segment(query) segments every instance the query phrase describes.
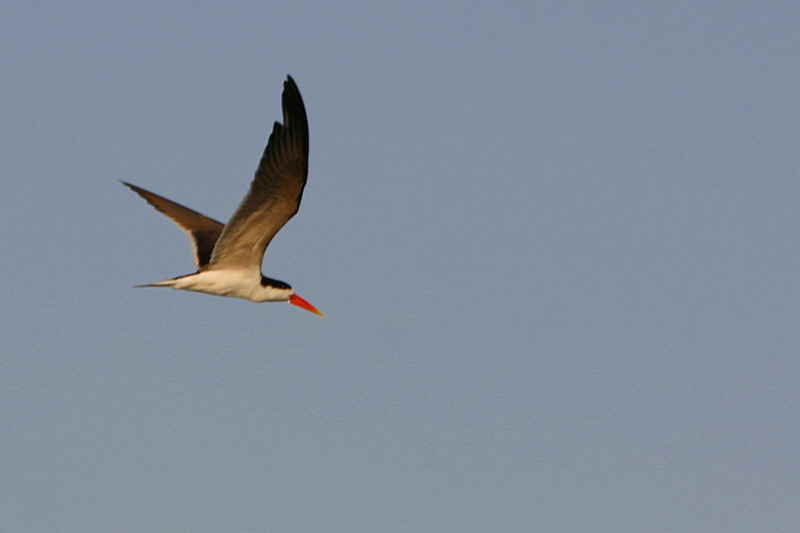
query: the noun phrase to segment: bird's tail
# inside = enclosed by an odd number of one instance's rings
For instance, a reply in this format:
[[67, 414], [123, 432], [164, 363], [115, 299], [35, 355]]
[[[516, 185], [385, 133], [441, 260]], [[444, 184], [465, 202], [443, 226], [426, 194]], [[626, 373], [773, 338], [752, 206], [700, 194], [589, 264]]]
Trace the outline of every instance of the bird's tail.
[[146, 284], [133, 285], [134, 288], [159, 287], [173, 287], [173, 282], [172, 284], [170, 279], [165, 281]]
[[146, 284], [135, 285], [134, 288], [155, 287], [162, 287], [173, 288], [177, 287], [179, 281], [185, 278], [189, 278], [198, 274], [198, 271], [193, 273], [165, 280]]
[[176, 278], [172, 278], [174, 279], [170, 279], [151, 283], [135, 285], [134, 288], [158, 287], [168, 287], [166, 288], [174, 287], [176, 283]]

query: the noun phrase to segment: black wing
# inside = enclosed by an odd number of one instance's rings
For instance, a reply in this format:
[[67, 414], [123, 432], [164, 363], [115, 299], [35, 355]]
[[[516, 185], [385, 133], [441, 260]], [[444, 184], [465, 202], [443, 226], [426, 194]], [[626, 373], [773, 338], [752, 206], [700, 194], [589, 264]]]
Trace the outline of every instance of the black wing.
[[300, 92], [294, 80], [289, 75], [285, 81], [282, 96], [283, 124], [276, 121], [249, 191], [225, 227], [214, 247], [208, 269], [234, 268], [258, 268], [260, 273], [260, 267], [265, 250], [274, 236], [298, 210], [308, 175], [309, 131], [306, 112]]

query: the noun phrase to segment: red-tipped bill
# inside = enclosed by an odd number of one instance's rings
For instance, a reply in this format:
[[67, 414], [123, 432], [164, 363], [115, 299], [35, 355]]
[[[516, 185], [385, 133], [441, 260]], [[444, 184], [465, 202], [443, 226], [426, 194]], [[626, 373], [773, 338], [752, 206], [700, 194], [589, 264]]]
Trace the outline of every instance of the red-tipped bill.
[[289, 303], [290, 303], [320, 316], [323, 317], [326, 316], [316, 308], [310, 303], [298, 295], [296, 294], [292, 294], [289, 299]]

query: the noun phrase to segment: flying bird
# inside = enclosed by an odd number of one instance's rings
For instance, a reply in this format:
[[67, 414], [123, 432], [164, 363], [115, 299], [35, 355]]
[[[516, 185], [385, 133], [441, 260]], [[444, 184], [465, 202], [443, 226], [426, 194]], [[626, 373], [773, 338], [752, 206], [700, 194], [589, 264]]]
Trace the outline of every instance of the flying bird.
[[282, 100], [283, 122], [275, 122], [249, 190], [230, 220], [224, 224], [177, 203], [130, 183], [121, 182], [174, 222], [189, 236], [193, 249], [197, 272], [136, 287], [163, 287], [245, 299], [256, 302], [285, 301], [319, 315], [325, 316], [311, 304], [297, 294], [288, 283], [262, 275], [261, 266], [266, 248], [277, 233], [298, 211], [308, 174], [309, 130], [305, 107], [299, 89], [290, 75], [283, 84]]

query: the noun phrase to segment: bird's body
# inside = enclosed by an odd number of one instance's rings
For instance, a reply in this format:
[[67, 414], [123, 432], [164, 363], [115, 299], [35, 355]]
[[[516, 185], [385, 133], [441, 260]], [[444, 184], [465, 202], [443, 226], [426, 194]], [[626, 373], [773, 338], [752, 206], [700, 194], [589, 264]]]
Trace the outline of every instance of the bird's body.
[[261, 265], [266, 248], [274, 236], [298, 210], [307, 177], [309, 145], [308, 125], [305, 108], [299, 90], [291, 77], [287, 77], [282, 95], [283, 123], [275, 123], [249, 191], [228, 223], [224, 224], [149, 191], [128, 183], [123, 183], [168, 217], [187, 233], [192, 243], [197, 272], [183, 276], [139, 286], [144, 287], [166, 287], [223, 296], [240, 298], [256, 302], [286, 301], [322, 316], [315, 307], [297, 295], [288, 283], [262, 276]]
[[293, 289], [286, 283], [264, 277], [260, 272], [237, 269], [222, 269], [218, 270], [202, 270], [195, 273], [171, 279], [145, 285], [141, 287], [166, 287], [228, 297], [239, 298], [259, 303], [270, 301], [288, 301], [294, 293]]

